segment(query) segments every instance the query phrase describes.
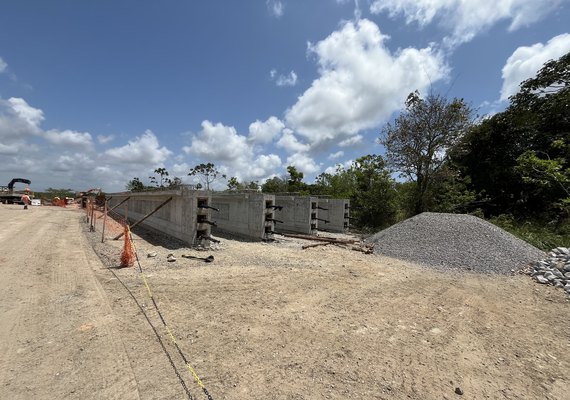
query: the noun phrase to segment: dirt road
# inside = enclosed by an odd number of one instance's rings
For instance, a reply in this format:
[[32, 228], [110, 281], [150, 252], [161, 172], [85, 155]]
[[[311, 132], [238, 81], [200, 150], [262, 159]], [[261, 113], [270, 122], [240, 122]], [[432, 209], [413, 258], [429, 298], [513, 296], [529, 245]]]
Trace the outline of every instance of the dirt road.
[[[534, 399], [566, 399], [570, 389], [570, 326], [568, 319], [570, 303], [563, 291], [539, 285], [524, 276], [511, 277], [446, 274], [390, 259], [329, 246], [301, 250], [301, 242], [293, 239], [267, 244], [223, 240], [218, 250], [205, 253], [135, 235], [135, 243], [148, 281], [177, 343], [214, 399]], [[0, 399], [188, 399], [180, 378], [195, 399], [206, 399], [163, 330], [139, 273], [133, 268], [108, 270], [118, 264], [121, 242], [108, 241], [100, 245], [100, 231], [91, 234], [78, 211], [44, 207], [24, 211], [15, 206], [0, 206]], [[148, 315], [172, 358], [171, 364], [141, 310]], [[182, 254], [216, 256], [213, 264], [185, 258]], [[177, 262], [166, 262], [168, 253], [177, 255]], [[159, 254], [156, 258], [145, 258], [153, 250]], [[91, 245], [106, 263], [100, 262]]]
[[116, 329], [116, 318], [109, 305], [107, 296], [93, 272], [102, 268], [101, 263], [86, 240], [79, 222], [80, 214], [75, 211], [53, 207], [31, 207], [28, 211], [17, 205], [0, 205], [0, 399], [81, 399], [92, 398], [139, 399], [135, 377], [122, 340]]

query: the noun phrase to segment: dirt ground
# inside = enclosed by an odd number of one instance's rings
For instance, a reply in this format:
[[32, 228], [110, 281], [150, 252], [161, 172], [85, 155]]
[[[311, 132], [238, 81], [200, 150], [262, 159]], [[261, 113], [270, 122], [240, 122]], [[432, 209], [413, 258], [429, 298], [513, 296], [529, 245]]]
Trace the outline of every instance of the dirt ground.
[[[283, 239], [271, 244], [241, 242], [225, 239], [213, 251], [197, 251], [143, 232], [133, 238], [147, 282], [179, 349], [214, 399], [568, 399], [570, 391], [570, 302], [562, 290], [536, 284], [525, 276], [485, 276], [444, 273], [390, 259], [330, 246], [302, 250], [303, 239]], [[101, 240], [101, 219], [90, 233], [83, 211], [53, 207], [34, 207], [24, 212], [20, 206], [0, 205], [0, 399], [188, 399], [184, 384], [194, 399], [207, 399], [169, 337], [149, 297], [141, 275], [136, 268], [117, 268], [123, 241]], [[182, 257], [182, 254], [216, 258], [212, 263]], [[176, 262], [165, 261], [169, 252], [176, 256]], [[146, 258], [150, 251], [158, 253], [156, 258]], [[159, 342], [148, 320], [161, 337]]]

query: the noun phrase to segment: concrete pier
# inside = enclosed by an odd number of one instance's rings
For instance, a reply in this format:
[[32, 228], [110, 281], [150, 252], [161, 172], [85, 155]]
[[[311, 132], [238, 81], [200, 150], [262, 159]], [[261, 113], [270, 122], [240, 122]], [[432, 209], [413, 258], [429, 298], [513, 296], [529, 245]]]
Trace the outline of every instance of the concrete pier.
[[212, 206], [220, 210], [212, 212], [212, 219], [216, 222], [216, 226], [212, 228], [214, 233], [221, 232], [229, 233], [246, 239], [263, 240], [272, 240], [275, 223], [275, 195], [254, 192], [248, 193], [214, 192], [212, 195]]
[[112, 211], [124, 218], [127, 217], [132, 225], [146, 216], [170, 198], [173, 198], [161, 208], [145, 220], [140, 225], [151, 230], [176, 238], [190, 245], [209, 245], [211, 228], [211, 192], [183, 187], [176, 190], [162, 190], [143, 192], [128, 192], [108, 194], [108, 207], [111, 208], [127, 198], [130, 199]]

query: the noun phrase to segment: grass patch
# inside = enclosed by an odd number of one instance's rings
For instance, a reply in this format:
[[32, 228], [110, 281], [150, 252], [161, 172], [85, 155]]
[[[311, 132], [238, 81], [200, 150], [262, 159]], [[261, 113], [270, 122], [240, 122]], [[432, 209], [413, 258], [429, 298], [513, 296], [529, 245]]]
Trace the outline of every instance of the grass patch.
[[559, 225], [552, 223], [547, 223], [539, 221], [521, 221], [514, 219], [512, 215], [503, 214], [488, 221], [538, 248], [544, 251], [548, 251], [557, 247], [570, 247], [570, 224]]

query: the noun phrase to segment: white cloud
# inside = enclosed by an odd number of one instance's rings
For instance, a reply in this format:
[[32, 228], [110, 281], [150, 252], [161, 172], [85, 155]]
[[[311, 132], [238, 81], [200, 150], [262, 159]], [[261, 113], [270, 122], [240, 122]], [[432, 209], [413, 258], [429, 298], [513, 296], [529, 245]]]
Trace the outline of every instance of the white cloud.
[[97, 166], [95, 162], [94, 162], [93, 158], [88, 155], [84, 153], [64, 153], [55, 158], [56, 162], [51, 166], [50, 170], [67, 171], [72, 167], [75, 169], [82, 168], [85, 170], [89, 170]]
[[4, 72], [6, 70], [8, 65], [7, 64], [0, 56], [0, 73]]
[[352, 136], [338, 143], [338, 146], [343, 147], [354, 147], [361, 144], [364, 138], [361, 134], [356, 134], [358, 135]]
[[[5, 100], [0, 98], [0, 155], [16, 155], [24, 150], [29, 154], [32, 146], [28, 140], [34, 136], [39, 136], [42, 132], [40, 125], [44, 118], [41, 110], [30, 106], [26, 101], [20, 98], [12, 98]], [[4, 163], [2, 163], [4, 169], [8, 166]]]
[[338, 173], [339, 168], [343, 170], [347, 170], [351, 168], [354, 161], [352, 160], [348, 160], [343, 163], [338, 163], [333, 166], [330, 166], [326, 168], [324, 172], [328, 174], [335, 175], [339, 174]]
[[98, 134], [97, 139], [100, 144], [106, 144], [114, 140], [114, 136], [112, 135], [99, 135]]
[[11, 98], [7, 100], [13, 111], [19, 118], [27, 123], [31, 127], [37, 129], [43, 120], [44, 120], [43, 111], [39, 109], [33, 107], [28, 104], [24, 99], [20, 98]]
[[464, 0], [460, 1], [454, 0], [376, 0], [371, 4], [370, 11], [376, 14], [387, 12], [392, 18], [402, 14], [408, 24], [415, 22], [421, 27], [425, 26], [435, 21], [451, 33], [446, 42], [452, 46], [469, 41], [479, 33], [494, 25], [499, 21], [506, 20], [510, 21], [509, 30], [513, 31], [523, 26], [527, 26], [540, 20], [557, 8], [564, 0]]
[[279, 76], [276, 69], [272, 69], [270, 72], [270, 78], [276, 82], [276, 85], [281, 87], [286, 86], [296, 86], [298, 77], [294, 70], [290, 71], [289, 74], [285, 75], [281, 74]]
[[[275, 81], [277, 86], [283, 87], [284, 86], [295, 86], [297, 82], [297, 75], [292, 69], [289, 74], [285, 75], [279, 75], [276, 79]], [[273, 77], [275, 77], [275, 74], [273, 74]]]
[[282, 136], [276, 144], [279, 147], [284, 148], [287, 152], [292, 153], [301, 152], [305, 152], [310, 150], [310, 145], [302, 143], [298, 140], [290, 129], [286, 128], [283, 132]]
[[182, 148], [188, 154], [194, 155], [206, 160], [214, 160], [228, 162], [234, 161], [237, 159], [251, 158], [252, 154], [252, 150], [245, 136], [239, 135], [234, 127], [224, 125], [220, 123], [214, 124], [207, 120], [202, 122], [202, 131], [191, 139], [191, 145]]
[[173, 176], [177, 176], [181, 178], [184, 176], [186, 176], [192, 167], [189, 164], [185, 163], [175, 163], [171, 168]]
[[378, 26], [369, 20], [364, 19], [356, 22], [346, 22], [341, 28], [319, 43], [309, 46], [310, 53], [316, 55], [318, 59], [320, 77], [299, 97], [297, 102], [286, 113], [286, 124], [294, 129], [314, 147], [355, 136], [361, 130], [374, 127], [389, 118], [392, 113], [400, 108], [407, 95], [414, 90], [423, 91], [432, 83], [445, 77], [448, 69], [444, 63], [442, 54], [432, 48], [419, 49], [405, 48], [392, 55], [383, 43], [389, 38], [381, 33]]
[[305, 174], [313, 174], [321, 170], [320, 169], [321, 165], [316, 163], [315, 160], [308, 155], [304, 153], [297, 153], [292, 155], [287, 158], [287, 164], [295, 166], [299, 171]]
[[45, 139], [49, 142], [53, 144], [64, 146], [74, 146], [88, 148], [92, 147], [92, 136], [88, 133], [83, 133], [70, 130], [59, 131], [57, 130], [49, 130], [44, 133]]
[[267, 0], [266, 3], [268, 9], [271, 15], [272, 15], [277, 18], [279, 18], [283, 16], [284, 10], [284, 5], [282, 1], [276, 0]]
[[[191, 139], [191, 145], [183, 147], [184, 152], [197, 157], [204, 162], [212, 162], [224, 173], [229, 176], [234, 176], [242, 181], [263, 179], [274, 173], [275, 168], [281, 167], [281, 159], [276, 154], [262, 155], [255, 155], [252, 141], [248, 141], [247, 137], [239, 134], [234, 127], [224, 125], [220, 123], [214, 124], [207, 120], [202, 122], [202, 130]], [[280, 125], [278, 119], [272, 120], [270, 118], [265, 124], [274, 128]]]
[[129, 140], [127, 145], [110, 149], [104, 153], [114, 161], [126, 164], [138, 164], [152, 166], [164, 163], [172, 153], [172, 152], [165, 147], [160, 147], [158, 140], [154, 133], [148, 129], [141, 137], [137, 137], [133, 140]]
[[275, 170], [282, 166], [282, 162], [279, 156], [274, 154], [267, 155], [259, 155], [251, 165], [251, 168], [246, 175], [249, 180], [258, 180], [261, 178], [266, 178], [270, 175], [274, 173]]
[[329, 160], [332, 160], [340, 158], [344, 156], [344, 151], [338, 151], [338, 152], [330, 154], [328, 157]]
[[9, 144], [6, 144], [0, 143], [0, 155], [16, 155], [22, 150], [25, 148], [25, 143], [20, 141], [16, 141]]
[[272, 116], [264, 122], [257, 120], [249, 125], [249, 134], [248, 139], [256, 143], [261, 143], [266, 144], [272, 142], [275, 137], [282, 131], [284, 127], [284, 123], [276, 117]]
[[508, 59], [502, 70], [503, 83], [500, 98], [502, 100], [506, 100], [512, 95], [516, 94], [519, 90], [519, 86], [522, 81], [535, 76], [537, 72], [541, 69], [544, 63], [552, 59], [556, 59], [570, 52], [570, 34], [566, 33], [552, 38], [545, 44], [541, 43], [537, 43], [531, 46], [518, 47]]

